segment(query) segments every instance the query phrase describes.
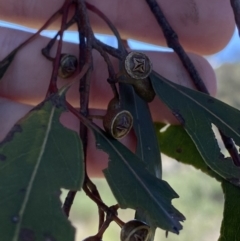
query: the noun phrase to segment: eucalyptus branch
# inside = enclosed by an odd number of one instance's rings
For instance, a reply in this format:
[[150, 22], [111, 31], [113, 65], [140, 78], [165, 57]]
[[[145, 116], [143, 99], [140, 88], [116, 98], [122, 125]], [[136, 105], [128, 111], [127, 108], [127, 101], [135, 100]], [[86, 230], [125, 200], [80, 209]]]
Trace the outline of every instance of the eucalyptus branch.
[[[90, 26], [84, 1], [78, 0], [78, 11], [79, 15], [77, 16], [76, 21], [78, 28], [80, 44], [79, 45], [79, 57], [80, 71], [86, 64], [86, 63], [92, 66], [92, 48], [94, 36]], [[79, 90], [80, 94], [80, 113], [85, 116], [88, 116], [89, 90], [90, 92], [90, 78], [92, 67], [90, 67], [84, 76], [81, 77], [80, 82]], [[87, 195], [91, 197], [91, 198], [95, 197], [95, 200], [101, 200], [100, 195], [96, 187], [92, 182], [88, 176], [86, 168], [85, 170], [85, 178], [83, 188]], [[87, 127], [80, 122], [80, 138], [82, 139], [84, 154], [84, 158], [86, 163], [87, 155], [87, 145], [88, 141], [87, 136]], [[97, 202], [99, 213], [99, 231], [102, 226], [104, 222], [105, 217], [104, 212]], [[114, 71], [110, 61], [107, 55], [102, 50], [102, 54], [107, 61], [109, 68], [108, 68], [112, 77], [114, 76]], [[72, 204], [76, 193], [75, 191], [69, 191], [66, 201], [66, 206], [68, 203]], [[98, 47], [99, 51], [102, 47]]]
[[[80, 72], [86, 64], [90, 66], [85, 74], [81, 77], [79, 82], [80, 102], [80, 112], [85, 116], [89, 115], [88, 114], [89, 93], [90, 89], [90, 77], [92, 69], [92, 55], [91, 51], [92, 51], [91, 45], [90, 26], [88, 18], [84, 1], [78, 0], [77, 5], [75, 16], [79, 34], [79, 58]], [[87, 128], [80, 122], [80, 128], [79, 133], [82, 141], [84, 154], [85, 166], [85, 179], [87, 175], [86, 169], [87, 151], [87, 145], [88, 141], [87, 136]], [[75, 197], [76, 191], [69, 191], [68, 195], [69, 199], [66, 199], [64, 205], [71, 204], [73, 203]], [[85, 36], [87, 39], [87, 45], [85, 42]], [[72, 206], [69, 207], [69, 211]]]
[[[96, 44], [102, 47], [102, 49], [112, 56], [120, 60], [122, 60], [124, 57], [121, 50], [114, 48], [102, 42], [94, 37], [94, 42], [96, 42]], [[93, 48], [95, 48], [94, 46], [96, 45], [94, 44]]]
[[[100, 18], [104, 20], [111, 30], [117, 39], [118, 43], [118, 49], [113, 51], [115, 52], [114, 54], [115, 56], [116, 51], [119, 51], [120, 53], [120, 59], [122, 59], [126, 56], [127, 52], [126, 48], [125, 47], [125, 42], [123, 42], [118, 31], [112, 23], [107, 17], [107, 16], [94, 6], [88, 3], [86, 3], [87, 8], [97, 14]], [[114, 95], [114, 96], [118, 96], [117, 88], [116, 87], [114, 82], [115, 82], [116, 75], [115, 75], [113, 66], [112, 65], [108, 56], [104, 50], [105, 50], [103, 45], [101, 44], [100, 46], [100, 41], [96, 41], [96, 38], [95, 41], [93, 43], [93, 47], [100, 52], [101, 56], [102, 55], [108, 66], [109, 77], [109, 82], [112, 88]]]
[[[86, 186], [90, 189], [90, 190], [94, 196], [95, 196], [100, 200], [102, 201], [102, 199], [95, 184], [94, 184], [88, 176], [87, 174], [85, 177]], [[104, 222], [105, 218], [105, 214], [104, 213], [101, 209], [101, 208], [98, 207], [99, 219], [99, 231], [102, 226]]]
[[[80, 49], [79, 53], [80, 61], [80, 70], [85, 63], [90, 63], [92, 66], [92, 48], [93, 36], [86, 9], [85, 2], [82, 0], [78, 0], [78, 5], [79, 17], [77, 21], [77, 24], [80, 36]], [[87, 80], [81, 79], [80, 82], [80, 89], [79, 87], [80, 95], [80, 111], [86, 116], [88, 113], [89, 94], [90, 88], [90, 79], [88, 76]]]
[[67, 195], [67, 197], [66, 197], [62, 208], [66, 216], [69, 217], [69, 214], [74, 200], [76, 193], [76, 191], [72, 191], [70, 190]]
[[[88, 178], [85, 177], [83, 188], [84, 192], [85, 190], [86, 195], [90, 197], [97, 205], [102, 210], [106, 213], [112, 212], [110, 208], [100, 199], [90, 191], [89, 186], [87, 183]], [[69, 111], [75, 115], [79, 120], [85, 123], [90, 121], [83, 115], [76, 110], [72, 105], [67, 102], [66, 104]], [[123, 226], [124, 224], [124, 222], [120, 219], [118, 217], [114, 212], [113, 215], [113, 219], [119, 226]]]
[[124, 222], [117, 216], [115, 212], [111, 211], [113, 210], [105, 204], [94, 195], [93, 195], [87, 187], [83, 187], [83, 189], [88, 197], [94, 201], [97, 205], [97, 206], [101, 208], [104, 212], [109, 214], [110, 213], [112, 214], [112, 218], [120, 227], [124, 225]]
[[[56, 41], [58, 36], [60, 35], [60, 31], [58, 31], [55, 35], [49, 42], [46, 47], [42, 49], [42, 53], [45, 57], [51, 61], [55, 60], [54, 59], [54, 58], [50, 56], [50, 51]], [[66, 30], [76, 22], [76, 12], [69, 22], [66, 23], [64, 30]]]
[[209, 94], [209, 93], [205, 85], [197, 71], [192, 62], [184, 50], [179, 42], [178, 37], [176, 33], [170, 25], [163, 13], [159, 5], [156, 1], [157, 0], [146, 0], [147, 3], [152, 12], [161, 28], [167, 42], [168, 47], [172, 48], [176, 53], [180, 59], [182, 63], [188, 72], [192, 79], [195, 85], [198, 90]]
[[[67, 195], [67, 196], [63, 205], [63, 210], [68, 217], [71, 209], [74, 199], [76, 195], [76, 191], [70, 190]], [[82, 132], [81, 131], [80, 136], [82, 138], [83, 144], [84, 154], [84, 158], [86, 161], [86, 157], [87, 141], [87, 135], [86, 128], [81, 128]], [[80, 71], [82, 70], [84, 66], [84, 60], [85, 61], [84, 59], [81, 63], [80, 61]], [[74, 19], [76, 19], [76, 23], [79, 19], [79, 15], [76, 14], [77, 12], [76, 10], [75, 16], [74, 14]], [[84, 73], [84, 75], [80, 77], [80, 79], [84, 78], [85, 75], [86, 77], [86, 73]], [[62, 36], [61, 35], [61, 30], [55, 37], [58, 35]], [[79, 59], [81, 60], [82, 58], [80, 54], [79, 55]], [[80, 40], [80, 46], [82, 42]], [[88, 67], [87, 72], [89, 71], [89, 68]], [[81, 65], [82, 64], [83, 62], [83, 65]]]
[[[91, 64], [92, 65], [91, 41], [91, 37], [89, 31], [90, 26], [86, 10], [86, 7], [84, 1], [80, 0], [78, 0], [78, 13], [79, 13], [77, 21], [77, 25], [78, 27], [80, 44], [79, 45], [79, 59], [80, 69], [83, 67], [86, 62]], [[80, 98], [80, 112], [85, 116], [89, 115], [88, 114], [89, 93], [90, 89], [90, 73], [89, 69], [86, 74], [80, 80], [79, 88]], [[85, 161], [86, 163], [87, 151], [87, 130], [85, 126], [81, 123], [80, 124], [80, 136], [82, 140], [83, 144], [83, 148], [85, 157]]]
[[114, 206], [109, 207], [109, 211], [107, 212], [106, 219], [99, 228], [99, 230], [96, 236], [99, 238], [103, 238], [102, 237], [104, 233], [107, 229], [112, 221], [113, 221], [115, 216], [117, 216], [117, 210], [119, 207], [118, 205], [114, 205]]
[[[70, 190], [67, 195], [67, 198], [66, 196], [62, 209], [63, 207], [63, 210], [67, 217], [69, 217], [69, 215], [72, 205], [74, 201], [75, 196], [77, 192], [72, 190]], [[84, 75], [85, 76], [90, 67], [90, 65], [89, 63], [85, 63], [85, 64], [82, 68], [79, 78], [81, 79]], [[65, 89], [69, 88], [73, 83], [74, 82], [72, 82], [68, 83], [65, 87]], [[86, 177], [84, 178], [88, 177], [86, 172]], [[85, 157], [86, 159], [86, 156]], [[100, 198], [100, 195], [99, 196]]]
[[[170, 25], [163, 13], [159, 5], [156, 1], [157, 0], [146, 0], [146, 1], [162, 30], [166, 40], [169, 47], [172, 48], [177, 55], [188, 72], [193, 81], [193, 82], [198, 90], [204, 93], [209, 94], [209, 92], [206, 87], [199, 74], [194, 66], [192, 62], [184, 50], [179, 42], [178, 37], [176, 33]], [[226, 136], [219, 130], [222, 139], [224, 144], [230, 155], [233, 161], [236, 166], [240, 166], [240, 158], [237, 150], [232, 139]], [[231, 0], [231, 2], [235, 1], [235, 3], [239, 1], [237, 1]]]
[[100, 18], [104, 20], [113, 33], [117, 39], [118, 43], [118, 50], [119, 48], [122, 52], [123, 56], [127, 54], [127, 52], [125, 48], [123, 42], [122, 44], [122, 40], [118, 31], [114, 25], [112, 23], [107, 17], [107, 16], [94, 6], [88, 3], [86, 3], [87, 8], [97, 14]]

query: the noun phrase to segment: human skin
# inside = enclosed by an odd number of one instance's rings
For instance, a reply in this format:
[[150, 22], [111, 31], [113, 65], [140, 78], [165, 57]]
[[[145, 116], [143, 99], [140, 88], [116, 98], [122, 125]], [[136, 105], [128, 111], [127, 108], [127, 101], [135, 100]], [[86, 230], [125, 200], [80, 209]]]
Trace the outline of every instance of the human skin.
[[[201, 55], [212, 54], [220, 50], [229, 42], [234, 30], [234, 17], [228, 0], [184, 0], [180, 1], [172, 0], [157, 0], [168, 20], [177, 33], [181, 43], [199, 72], [211, 95], [216, 95], [216, 80], [214, 72], [210, 65]], [[41, 50], [50, 40], [44, 37], [39, 37], [20, 50], [0, 83], [0, 140], [2, 140], [13, 125], [35, 105], [43, 100], [47, 90], [53, 66], [41, 54]], [[89, 0], [88, 2], [94, 5], [107, 15], [125, 39], [130, 38], [160, 45], [166, 45], [162, 32], [145, 1], [135, 0], [127, 1], [121, 0], [109, 1]], [[19, 1], [11, 0], [0, 0], [0, 19], [31, 27], [38, 28], [63, 4], [64, 0], [23, 0]], [[97, 52], [93, 51], [94, 70], [91, 78], [92, 82], [90, 100], [91, 114], [104, 114], [108, 101], [113, 97], [110, 88], [106, 88], [106, 81], [108, 74], [105, 62]], [[172, 81], [190, 88], [194, 88], [191, 79], [176, 55], [173, 53], [145, 52], [152, 61], [154, 70], [166, 78]], [[0, 59], [4, 58], [7, 54], [30, 36], [27, 32], [0, 27]], [[93, 138], [90, 133], [88, 151], [88, 170], [91, 175], [97, 176], [101, 175], [101, 171], [107, 164], [107, 155], [96, 150]], [[162, 121], [173, 123], [178, 123], [161, 101], [156, 98], [150, 105], [153, 121]], [[90, 21], [95, 33], [111, 33], [102, 20], [90, 13]], [[77, 131], [79, 126], [78, 120], [69, 112], [61, 116], [61, 122], [70, 129]], [[79, 107], [79, 98], [77, 84], [68, 91], [67, 98], [74, 107]], [[64, 43], [62, 52], [76, 54], [78, 46], [74, 44]], [[124, 139], [124, 143], [133, 150], [135, 145], [133, 134]], [[113, 65], [117, 71], [118, 61], [112, 57]], [[53, 30], [59, 27], [59, 21], [50, 26]], [[59, 79], [59, 87], [67, 81]]]

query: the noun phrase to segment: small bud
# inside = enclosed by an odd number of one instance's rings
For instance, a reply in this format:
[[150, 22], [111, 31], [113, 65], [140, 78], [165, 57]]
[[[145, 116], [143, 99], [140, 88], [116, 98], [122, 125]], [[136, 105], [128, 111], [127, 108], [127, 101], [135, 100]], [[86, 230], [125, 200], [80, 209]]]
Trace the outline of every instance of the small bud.
[[125, 62], [125, 64], [123, 68], [121, 70], [117, 77], [119, 82], [128, 84], [132, 85], [136, 93], [143, 99], [147, 102], [151, 102], [154, 98], [155, 97], [155, 93], [153, 89], [150, 81], [148, 78], [152, 70], [152, 64], [148, 57], [145, 54], [137, 52], [131, 52], [126, 56], [124, 64]]
[[58, 70], [58, 76], [61, 78], [65, 79], [70, 77], [76, 72], [78, 64], [78, 60], [77, 59], [74, 55], [66, 54], [62, 54], [61, 56], [59, 69]]
[[152, 64], [150, 60], [147, 55], [144, 54], [139, 52], [130, 52], [127, 56], [125, 60], [125, 69], [128, 74], [131, 78], [139, 80], [140, 79], [145, 79], [148, 77], [152, 70]]
[[150, 227], [145, 223], [141, 221], [137, 220], [132, 220], [124, 224], [121, 230], [120, 237], [121, 241], [145, 241], [149, 240], [150, 236]]
[[122, 138], [128, 134], [132, 127], [133, 123], [133, 118], [130, 112], [125, 110], [111, 110], [106, 112], [108, 113], [104, 116], [103, 121], [103, 125], [107, 133], [111, 135], [113, 138], [118, 139]]
[[127, 135], [130, 131], [132, 127], [133, 123], [133, 118], [130, 112], [126, 110], [122, 110], [118, 99], [114, 98], [109, 102], [109, 103], [106, 115], [103, 118], [103, 124], [104, 128], [108, 134], [110, 134], [113, 138], [118, 139], [122, 138]]

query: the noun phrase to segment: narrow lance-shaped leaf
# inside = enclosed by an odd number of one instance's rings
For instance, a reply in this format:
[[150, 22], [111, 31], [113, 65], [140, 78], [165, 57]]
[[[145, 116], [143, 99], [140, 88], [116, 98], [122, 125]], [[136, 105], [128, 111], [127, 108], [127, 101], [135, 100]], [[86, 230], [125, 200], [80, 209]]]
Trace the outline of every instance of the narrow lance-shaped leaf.
[[178, 196], [170, 186], [168, 183], [155, 177], [146, 169], [146, 165], [135, 155], [131, 151], [118, 141], [109, 137], [100, 129], [98, 127], [82, 116], [80, 116], [81, 121], [89, 128], [92, 130], [95, 136], [98, 148], [109, 154], [109, 160], [108, 168], [103, 171], [111, 189], [121, 208], [131, 208], [135, 210], [139, 208], [146, 211], [151, 219], [151, 222], [156, 226], [171, 232], [178, 233], [182, 226], [179, 222], [185, 219], [181, 213], [172, 206], [171, 201], [173, 198], [177, 198]]
[[52, 96], [27, 114], [24, 118], [17, 122], [10, 132], [0, 145], [0, 201], [1, 205], [0, 218], [1, 241], [45, 240], [74, 241], [74, 228], [67, 219], [61, 208], [60, 195], [60, 188], [79, 190], [83, 182], [83, 174], [84, 168], [83, 163], [82, 146], [77, 133], [62, 126], [59, 121], [60, 114], [65, 111], [64, 106], [64, 93], [60, 96], [56, 94]]
[[168, 127], [164, 130], [162, 129], [166, 128], [166, 124], [159, 123], [155, 123], [155, 126], [159, 144], [161, 148], [161, 152], [170, 157], [182, 163], [194, 166], [195, 168], [200, 170], [210, 176], [215, 178], [219, 181], [225, 180], [215, 172], [210, 169], [204, 161], [202, 157], [196, 147], [194, 143], [183, 127], [180, 125], [172, 125]]
[[224, 158], [223, 154], [221, 153], [211, 126], [212, 123], [218, 127], [226, 136], [232, 137], [237, 145], [240, 145], [240, 125], [239, 121], [240, 117], [240, 112], [236, 109], [210, 96], [173, 83], [154, 72], [151, 75], [151, 81], [154, 89], [159, 98], [170, 108], [175, 116], [182, 124], [192, 139], [207, 165], [214, 171], [227, 180], [236, 185], [240, 186], [240, 168], [235, 166], [230, 158]]
[[160, 150], [153, 122], [149, 108], [147, 103], [134, 92], [132, 86], [125, 84], [120, 84], [120, 90], [121, 100], [123, 104], [124, 109], [130, 111], [133, 116], [133, 126], [137, 139], [137, 144], [136, 153], [139, 158], [146, 163], [147, 169], [154, 175], [161, 179], [162, 173]]
[[[139, 158], [146, 164], [146, 168], [156, 177], [161, 178], [162, 174], [161, 160], [160, 151], [153, 122], [149, 108], [147, 103], [135, 93], [132, 86], [120, 83], [120, 88], [121, 103], [123, 104], [123, 108], [131, 112], [133, 116], [133, 126], [135, 134], [137, 138], [137, 142], [136, 153]], [[153, 241], [156, 227], [154, 225], [151, 221], [147, 214], [144, 210], [137, 210], [135, 217], [136, 219], [144, 221], [150, 225], [151, 229], [151, 238]]]

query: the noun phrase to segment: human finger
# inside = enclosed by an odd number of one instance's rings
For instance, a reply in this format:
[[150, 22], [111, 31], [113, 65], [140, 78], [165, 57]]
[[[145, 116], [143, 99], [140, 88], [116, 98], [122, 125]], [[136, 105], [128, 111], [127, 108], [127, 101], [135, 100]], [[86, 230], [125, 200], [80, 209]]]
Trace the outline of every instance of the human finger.
[[[232, 10], [229, 1], [223, 0], [197, 0], [193, 1], [157, 0], [161, 7], [169, 22], [178, 35], [181, 43], [187, 51], [202, 54], [212, 54], [222, 49], [229, 42], [234, 30], [234, 19]], [[131, 38], [159, 45], [166, 45], [162, 32], [145, 1], [133, 0], [129, 1], [115, 0], [114, 3], [110, 0], [101, 1], [95, 0], [89, 0], [88, 2], [99, 8], [102, 12], [106, 14], [120, 32], [123, 39]], [[65, 0], [43, 0], [39, 1], [27, 0], [18, 1], [10, 0], [0, 0], [0, 15], [2, 20], [13, 22], [34, 28], [38, 28], [58, 9], [62, 6]], [[95, 14], [90, 13], [90, 20], [95, 32], [108, 33], [112, 33], [103, 21], [98, 18]], [[52, 28], [59, 28], [59, 21], [52, 25]]]
[[[46, 94], [52, 70], [52, 65], [41, 53], [41, 48], [46, 45], [49, 39], [44, 37], [39, 37], [19, 51], [0, 83], [0, 94], [1, 96], [15, 101], [33, 105], [38, 103], [43, 100]], [[94, 69], [91, 77], [90, 108], [101, 109], [106, 109], [107, 104], [113, 95], [110, 88], [107, 83], [108, 73], [106, 64], [99, 53], [93, 50], [93, 61]], [[187, 87], [194, 88], [192, 81], [177, 56], [173, 53], [149, 52], [145, 52], [149, 57], [153, 64], [153, 69], [166, 78]], [[15, 47], [19, 44], [20, 40], [26, 39], [30, 34], [20, 31], [0, 28], [0, 45], [5, 46], [0, 54], [0, 60]], [[190, 54], [189, 55], [200, 74], [210, 93], [214, 94], [216, 90], [216, 81], [214, 72], [206, 60], [198, 55]], [[77, 107], [79, 106], [79, 100], [78, 83], [76, 82], [67, 93], [67, 98], [71, 104]], [[68, 43], [64, 43], [62, 53], [76, 54], [77, 50], [77, 45]], [[118, 65], [118, 59], [112, 58], [112, 63], [117, 73]], [[67, 83], [67, 80], [59, 79], [59, 85], [61, 86]], [[155, 120], [159, 120], [164, 117], [165, 111], [161, 116], [154, 116]], [[158, 100], [155, 100], [151, 106], [159, 106]], [[1, 36], [5, 36], [4, 40]]]

